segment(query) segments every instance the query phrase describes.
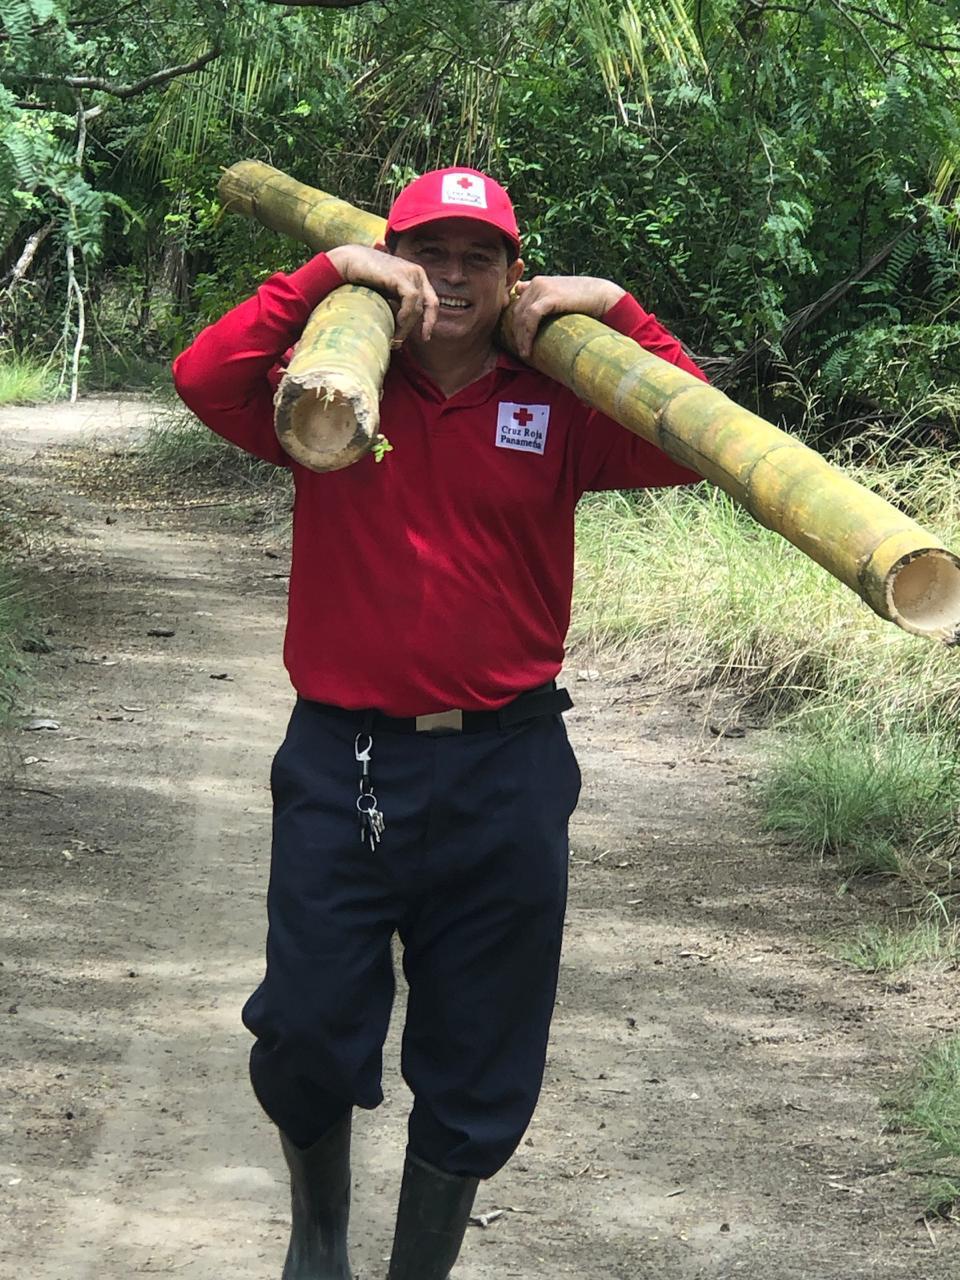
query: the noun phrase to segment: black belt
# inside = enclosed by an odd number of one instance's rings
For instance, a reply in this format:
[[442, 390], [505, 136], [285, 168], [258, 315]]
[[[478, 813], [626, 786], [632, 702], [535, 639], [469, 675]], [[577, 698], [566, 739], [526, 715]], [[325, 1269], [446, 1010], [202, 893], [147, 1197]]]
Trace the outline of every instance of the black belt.
[[445, 734], [468, 733], [507, 728], [534, 718], [562, 713], [574, 705], [566, 689], [557, 688], [555, 680], [519, 695], [500, 709], [480, 711], [453, 710], [416, 717], [392, 717], [378, 710], [352, 710], [333, 705], [314, 702], [307, 703], [324, 713], [349, 722], [355, 726], [358, 732], [370, 733], [376, 730], [399, 733], [422, 733]]

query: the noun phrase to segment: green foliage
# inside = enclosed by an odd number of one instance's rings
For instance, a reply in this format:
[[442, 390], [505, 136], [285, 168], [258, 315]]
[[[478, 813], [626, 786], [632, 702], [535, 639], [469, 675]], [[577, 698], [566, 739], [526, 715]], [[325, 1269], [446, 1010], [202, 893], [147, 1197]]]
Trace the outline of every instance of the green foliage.
[[374, 439], [373, 446], [371, 451], [376, 462], [379, 463], [383, 461], [387, 453], [392, 452], [393, 448], [387, 437], [379, 432]]
[[[185, 342], [197, 325], [246, 294], [269, 272], [298, 262], [302, 251], [218, 216], [213, 197], [220, 168], [249, 154], [365, 206], [382, 210], [403, 181], [433, 164], [462, 163], [492, 169], [508, 180], [521, 216], [530, 268], [603, 274], [624, 283], [721, 370], [759, 339], [806, 381], [801, 395], [779, 402], [785, 414], [818, 401], [824, 427], [836, 406], [954, 426], [955, 343], [958, 309], [956, 168], [960, 150], [957, 20], [948, 7], [879, 0], [870, 9], [749, 7], [727, 0], [705, 7], [688, 0], [541, 0], [531, 5], [441, 0], [430, 6], [372, 3], [343, 13], [242, 0], [225, 8], [211, 0], [159, 0], [147, 10], [93, 0], [81, 10], [63, 0], [23, 0], [3, 6], [7, 41], [0, 43], [0, 249], [9, 262], [27, 235], [51, 215], [57, 219], [29, 302], [18, 301], [11, 336], [20, 345], [37, 330], [49, 346], [59, 339], [63, 276], [55, 255], [67, 237], [103, 263], [89, 265], [91, 304], [117, 279], [141, 296], [136, 325], [104, 329], [94, 340], [155, 355]], [[791, 334], [787, 323], [856, 271], [906, 226], [912, 228], [880, 265]], [[212, 47], [220, 54], [202, 69], [120, 99], [93, 82], [131, 87], [165, 67], [187, 64]], [[770, 368], [746, 361], [735, 390], [749, 397], [755, 375], [770, 383]], [[78, 98], [90, 117], [84, 158], [76, 165]], [[71, 91], [66, 76], [87, 77], [89, 87]], [[14, 105], [26, 100], [50, 108], [39, 112]]]
[[880, 734], [867, 722], [849, 722], [831, 714], [823, 717], [821, 729], [788, 740], [765, 784], [764, 805], [767, 824], [804, 848], [840, 858], [843, 869], [850, 874], [910, 874], [910, 865], [920, 866], [938, 849], [944, 824], [954, 821], [960, 809], [960, 756], [956, 735], [946, 732], [910, 733], [891, 725]]
[[960, 931], [956, 924], [949, 924], [939, 919], [917, 921], [909, 925], [863, 925], [854, 930], [852, 936], [837, 939], [829, 946], [832, 953], [861, 971], [872, 973], [893, 974], [919, 966], [956, 966], [960, 960]]
[[14, 405], [35, 404], [51, 400], [57, 395], [57, 377], [48, 363], [40, 363], [28, 357], [19, 356], [14, 353], [0, 351], [0, 405]]
[[887, 1100], [887, 1109], [895, 1128], [916, 1134], [922, 1148], [922, 1158], [946, 1161], [942, 1173], [932, 1180], [928, 1188], [927, 1216], [955, 1219], [955, 1210], [960, 1200], [960, 1170], [951, 1170], [948, 1163], [960, 1159], [960, 1036], [952, 1036], [943, 1040], [928, 1051], [897, 1092]]
[[35, 33], [45, 28], [62, 33], [64, 25], [64, 5], [56, 0], [5, 0], [0, 12], [0, 22], [8, 40], [12, 53], [18, 58], [29, 56]]
[[[100, 282], [94, 275], [108, 229], [121, 240], [141, 218], [142, 192], [129, 202], [116, 179], [117, 141], [126, 121], [136, 120], [138, 94], [151, 92], [149, 77], [196, 56], [205, 42], [204, 29], [213, 40], [223, 11], [213, 0], [162, 0], [148, 9], [93, 0], [81, 9], [62, 0], [9, 0], [0, 11], [0, 251], [0, 270], [12, 267], [28, 237], [49, 222], [53, 227], [26, 284], [14, 280], [11, 306], [4, 305], [5, 335], [19, 350], [37, 339], [48, 352], [54, 345], [71, 346], [70, 310], [81, 291], [94, 306]], [[107, 269], [119, 265], [108, 249]], [[104, 122], [116, 116], [118, 133]], [[98, 331], [95, 308], [90, 329]]]
[[0, 14], [7, 40], [0, 63], [0, 227], [5, 241], [28, 216], [48, 208], [54, 209], [66, 238], [95, 255], [110, 195], [98, 190], [88, 181], [75, 155], [75, 145], [69, 140], [79, 108], [75, 102], [68, 108], [65, 97], [45, 110], [22, 110], [13, 89], [36, 61], [38, 32], [42, 32], [52, 48], [59, 42], [65, 51], [73, 43], [65, 37], [66, 5], [49, 0], [7, 0]]
[[955, 428], [960, 417], [960, 321], [909, 324], [893, 323], [887, 319], [873, 322], [856, 331], [839, 334], [832, 351], [820, 370], [819, 381], [825, 391], [838, 399], [845, 397], [872, 400], [880, 409], [921, 410], [928, 404], [935, 405], [936, 415], [944, 417]]
[[[579, 506], [573, 638], [581, 644], [630, 652], [641, 647], [663, 687], [713, 684], [725, 688], [756, 719], [776, 719], [793, 734], [769, 767], [765, 801], [771, 823], [817, 858], [829, 854], [845, 875], [879, 873], [899, 876], [919, 891], [937, 890], [948, 911], [956, 912], [960, 890], [954, 869], [960, 858], [960, 674], [954, 651], [909, 636], [876, 617], [837, 581], [774, 533], [759, 526], [722, 493], [705, 489], [591, 495]], [[960, 491], [956, 483], [958, 456], [935, 448], [906, 452], [893, 465], [876, 441], [861, 444], [871, 461], [858, 463], [854, 476], [920, 519], [949, 543], [960, 542]]]

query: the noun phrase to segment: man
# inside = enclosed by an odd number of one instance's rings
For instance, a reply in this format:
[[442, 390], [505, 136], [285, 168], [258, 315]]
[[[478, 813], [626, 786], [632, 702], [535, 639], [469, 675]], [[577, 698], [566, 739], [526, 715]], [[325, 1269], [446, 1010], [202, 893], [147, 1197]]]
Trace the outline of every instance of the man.
[[[350, 1112], [381, 1102], [381, 1053], [394, 993], [390, 938], [400, 933], [409, 992], [401, 1064], [414, 1098], [389, 1280], [445, 1280], [458, 1255], [479, 1179], [495, 1174], [515, 1151], [537, 1103], [555, 994], [566, 889], [568, 823], [581, 782], [560, 714], [571, 702], [556, 685], [571, 606], [574, 507], [584, 490], [678, 484], [698, 478], [496, 346], [498, 318], [514, 292], [517, 344], [528, 355], [541, 318], [557, 312], [586, 312], [696, 375], [679, 344], [620, 287], [604, 279], [539, 277], [523, 284], [518, 225], [505, 189], [474, 169], [427, 173], [402, 191], [390, 210], [384, 247], [343, 246], [267, 283], [201, 335], [174, 365], [178, 391], [203, 422], [244, 449], [293, 471], [296, 493], [285, 662], [299, 697], [272, 772], [274, 818], [266, 976], [243, 1012], [257, 1040], [250, 1059], [253, 1089], [279, 1131], [291, 1174], [293, 1225], [283, 1280], [347, 1280]], [[324, 295], [346, 281], [378, 288], [397, 302], [396, 351], [385, 381], [380, 422], [394, 449], [380, 465], [371, 456], [338, 473], [314, 474], [285, 457], [272, 430], [272, 399], [279, 363]]]

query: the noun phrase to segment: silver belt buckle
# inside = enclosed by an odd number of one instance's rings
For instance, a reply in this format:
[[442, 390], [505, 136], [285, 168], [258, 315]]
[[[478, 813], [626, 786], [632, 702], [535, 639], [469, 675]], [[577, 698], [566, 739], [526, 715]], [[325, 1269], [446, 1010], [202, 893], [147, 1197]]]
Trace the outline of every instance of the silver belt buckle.
[[459, 708], [442, 712], [419, 716], [415, 717], [415, 726], [416, 732], [429, 732], [435, 730], [447, 730], [457, 732], [462, 732], [463, 726], [463, 713]]

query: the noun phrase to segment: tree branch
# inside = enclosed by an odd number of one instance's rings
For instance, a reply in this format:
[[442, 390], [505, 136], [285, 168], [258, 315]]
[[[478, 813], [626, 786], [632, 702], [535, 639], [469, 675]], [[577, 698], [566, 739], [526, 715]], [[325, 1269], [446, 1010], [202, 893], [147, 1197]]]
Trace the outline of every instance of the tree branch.
[[848, 4], [848, 9], [872, 20], [908, 37], [916, 47], [922, 48], [936, 52], [949, 53], [960, 53], [960, 46], [922, 39], [912, 33], [909, 28], [875, 10], [856, 4]]
[[818, 298], [792, 315], [779, 334], [770, 332], [758, 338], [744, 351], [727, 365], [715, 380], [721, 388], [735, 382], [738, 377], [752, 366], [759, 373], [774, 356], [775, 348], [784, 346], [828, 310], [839, 302], [849, 291], [872, 273], [878, 266], [882, 265], [901, 241], [916, 230], [926, 217], [926, 211], [921, 206], [914, 220], [903, 228], [854, 273], [837, 282]]
[[886, 76], [887, 68], [886, 64], [859, 23], [854, 19], [844, 6], [842, 0], [829, 0], [837, 12], [854, 30], [874, 60], [880, 72]]
[[[72, 17], [69, 22], [70, 28], [74, 30], [83, 29], [93, 26], [102, 26], [104, 22], [104, 15], [89, 17]], [[128, 0], [128, 3], [123, 4], [110, 12], [110, 21], [115, 22], [117, 18], [132, 9], [142, 7], [142, 0]]]
[[13, 73], [8, 78], [21, 83], [61, 85], [76, 91], [83, 90], [101, 91], [121, 99], [128, 99], [179, 76], [201, 69], [221, 54], [222, 48], [219, 44], [191, 62], [159, 71], [131, 85], [119, 85], [99, 77], [83, 77], [61, 76], [45, 73]]
[[[68, 114], [55, 104], [22, 100], [14, 102], [15, 107], [25, 110], [36, 110], [54, 114]], [[86, 121], [94, 119], [101, 115], [104, 110], [103, 105], [98, 105], [88, 109], [83, 113]]]
[[[73, 241], [68, 233], [66, 245], [66, 259], [68, 274], [68, 287], [67, 304], [64, 323], [64, 344], [66, 342], [71, 312], [71, 295], [75, 297], [77, 305], [77, 331], [71, 363], [71, 379], [70, 402], [75, 403], [78, 395], [79, 381], [79, 365], [84, 341], [86, 320], [85, 309], [85, 300], [75, 273], [75, 253]], [[77, 139], [75, 161], [78, 171], [82, 169], [87, 136], [86, 118], [80, 94], [76, 91], [77, 117]]]
[[55, 219], [52, 218], [30, 235], [19, 258], [14, 266], [2, 282], [3, 287], [10, 292], [24, 279], [40, 246], [55, 227]]

